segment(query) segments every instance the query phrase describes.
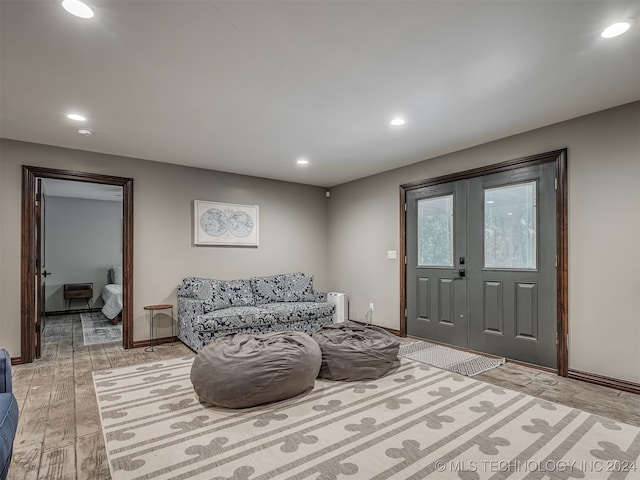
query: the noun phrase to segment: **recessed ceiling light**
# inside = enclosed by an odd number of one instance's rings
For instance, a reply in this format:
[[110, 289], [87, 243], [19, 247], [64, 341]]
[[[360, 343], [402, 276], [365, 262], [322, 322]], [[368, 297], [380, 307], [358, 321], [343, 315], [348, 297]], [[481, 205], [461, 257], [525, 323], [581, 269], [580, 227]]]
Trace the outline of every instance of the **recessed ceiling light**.
[[89, 129], [85, 128], [80, 128], [76, 131], [80, 134], [84, 136], [91, 136], [93, 133], [93, 131]]
[[307, 165], [309, 164], [309, 160], [304, 158], [301, 158], [297, 160], [297, 164], [300, 165]]
[[68, 118], [75, 121], [79, 121], [81, 122], [86, 121], [86, 117], [82, 115], [75, 113], [69, 113], [71, 114], [67, 114], [67, 118]]
[[401, 126], [405, 124], [406, 122], [405, 120], [399, 117], [395, 118], [390, 121], [390, 125], [395, 126]]
[[93, 18], [94, 14], [93, 10], [87, 5], [79, 0], [63, 0], [62, 3], [63, 8], [68, 12], [80, 18], [86, 19]]
[[612, 24], [603, 30], [601, 34], [602, 37], [607, 39], [616, 37], [628, 31], [631, 26], [632, 22], [631, 20], [626, 20]]

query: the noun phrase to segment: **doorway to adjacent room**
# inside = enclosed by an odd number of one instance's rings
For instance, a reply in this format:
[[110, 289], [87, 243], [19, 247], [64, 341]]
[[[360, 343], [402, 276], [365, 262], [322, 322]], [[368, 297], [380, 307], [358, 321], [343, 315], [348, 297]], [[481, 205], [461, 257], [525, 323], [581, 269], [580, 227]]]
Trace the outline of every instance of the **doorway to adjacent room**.
[[[133, 180], [128, 178], [36, 167], [24, 166], [22, 188], [22, 230], [21, 293], [21, 363], [28, 363], [41, 356], [42, 347], [43, 314], [45, 310], [47, 295], [43, 281], [49, 273], [43, 267], [44, 226], [42, 186], [43, 181], [63, 181], [111, 187], [121, 193], [121, 230], [118, 234], [121, 238], [121, 263], [122, 343], [125, 349], [133, 347], [132, 322], [132, 307], [133, 289], [132, 278], [133, 254]], [[96, 282], [86, 281], [88, 286]]]

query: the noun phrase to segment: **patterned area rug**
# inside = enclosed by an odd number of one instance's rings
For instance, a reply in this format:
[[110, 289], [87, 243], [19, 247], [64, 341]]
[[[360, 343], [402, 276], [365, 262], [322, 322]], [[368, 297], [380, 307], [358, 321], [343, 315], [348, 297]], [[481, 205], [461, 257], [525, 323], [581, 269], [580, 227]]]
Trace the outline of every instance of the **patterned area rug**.
[[434, 367], [402, 358], [398, 368], [376, 381], [348, 382], [317, 381], [314, 390], [289, 400], [250, 409], [228, 410], [200, 404], [189, 379], [192, 358], [182, 358], [111, 370], [93, 372], [108, 459], [113, 479], [194, 479], [221, 480], [312, 479], [316, 480], [375, 479], [415, 480], [427, 478], [467, 480], [488, 479], [630, 479], [639, 477], [640, 429], [520, 393], [514, 392]]
[[505, 358], [493, 358], [462, 351], [436, 344], [421, 341], [408, 344], [401, 345], [399, 355], [414, 360], [431, 365], [467, 376], [472, 376], [499, 366], [505, 363]]
[[84, 313], [80, 314], [82, 325], [84, 345], [92, 345], [96, 344], [118, 342], [122, 341], [122, 322], [118, 322], [115, 326], [102, 312], [93, 312], [89, 313]]

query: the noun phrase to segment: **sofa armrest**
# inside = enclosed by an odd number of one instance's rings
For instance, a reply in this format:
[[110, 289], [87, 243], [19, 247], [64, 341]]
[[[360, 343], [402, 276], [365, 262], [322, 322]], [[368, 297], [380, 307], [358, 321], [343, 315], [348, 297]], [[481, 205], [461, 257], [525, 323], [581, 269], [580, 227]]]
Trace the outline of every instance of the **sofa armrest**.
[[326, 302], [327, 300], [327, 292], [318, 291], [314, 291], [315, 299], [314, 301], [317, 302]]
[[4, 349], [0, 349], [0, 393], [7, 393], [12, 392], [11, 359], [9, 353]]
[[17, 400], [13, 393], [6, 392], [0, 394], [0, 479], [5, 480], [8, 476], [8, 471], [11, 463], [14, 441], [17, 430], [19, 415]]
[[181, 331], [187, 332], [194, 332], [198, 317], [204, 315], [204, 309], [203, 302], [195, 299], [178, 297], [177, 301], [178, 313], [178, 337]]
[[202, 301], [195, 299], [178, 297], [178, 320], [191, 327], [195, 327], [196, 319], [204, 314], [204, 306]]

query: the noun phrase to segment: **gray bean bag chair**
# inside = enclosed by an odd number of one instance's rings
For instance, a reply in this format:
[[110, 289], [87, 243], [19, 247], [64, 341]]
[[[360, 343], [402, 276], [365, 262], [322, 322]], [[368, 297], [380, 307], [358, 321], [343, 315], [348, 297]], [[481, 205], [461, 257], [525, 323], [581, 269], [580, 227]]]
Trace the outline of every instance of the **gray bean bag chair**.
[[391, 370], [397, 357], [401, 339], [378, 327], [358, 324], [354, 322], [325, 325], [313, 335], [322, 352], [322, 364], [319, 377], [333, 380], [343, 380], [352, 381], [379, 378]]
[[234, 334], [216, 338], [211, 343], [200, 350], [192, 365], [190, 377], [195, 390], [201, 401], [226, 408], [243, 408], [290, 398], [312, 388], [319, 371], [321, 362], [321, 352], [316, 342], [308, 335], [301, 332], [277, 332], [259, 335], [245, 334]]

